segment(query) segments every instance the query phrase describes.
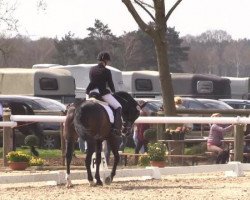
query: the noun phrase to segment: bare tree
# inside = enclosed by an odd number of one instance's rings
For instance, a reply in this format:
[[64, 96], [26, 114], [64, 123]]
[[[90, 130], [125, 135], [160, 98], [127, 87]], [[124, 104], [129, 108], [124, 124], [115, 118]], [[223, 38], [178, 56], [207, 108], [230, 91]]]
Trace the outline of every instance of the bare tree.
[[[7, 0], [0, 0], [0, 24], [1, 38], [4, 38], [6, 34], [6, 32], [11, 31], [17, 31], [17, 26], [18, 20], [13, 17], [15, 16], [13, 16], [16, 9], [16, 5], [14, 4], [12, 5], [8, 4]], [[9, 54], [8, 49], [5, 44], [5, 42], [4, 41], [4, 46], [2, 42], [0, 44], [0, 60], [2, 57], [4, 65], [8, 66], [7, 60], [8, 52]]]
[[15, 4], [9, 5], [11, 4], [7, 3], [7, 0], [0, 0], [0, 28], [2, 32], [5, 31], [17, 31], [17, 26], [18, 20], [14, 18], [14, 13], [16, 9], [16, 5]]
[[157, 56], [158, 69], [160, 77], [163, 99], [163, 104], [165, 115], [170, 115], [168, 116], [176, 115], [176, 110], [174, 104], [174, 96], [169, 67], [167, 52], [167, 44], [166, 40], [167, 22], [169, 18], [172, 13], [182, 0], [177, 0], [170, 10], [169, 10], [166, 15], [165, 10], [165, 0], [152, 0], [151, 4], [146, 1], [140, 0], [134, 0], [135, 4], [143, 9], [149, 16], [152, 20], [152, 23], [145, 23], [144, 21], [138, 13], [135, 7], [130, 0], [121, 0], [126, 6], [128, 10], [131, 14], [139, 26], [141, 30], [145, 32], [153, 39]]

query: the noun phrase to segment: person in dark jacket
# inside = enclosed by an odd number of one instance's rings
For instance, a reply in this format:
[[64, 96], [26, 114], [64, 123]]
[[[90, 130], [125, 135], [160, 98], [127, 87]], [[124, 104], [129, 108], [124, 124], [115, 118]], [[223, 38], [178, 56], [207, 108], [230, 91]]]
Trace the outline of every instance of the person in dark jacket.
[[92, 92], [96, 92], [100, 94], [101, 95], [103, 100], [109, 104], [114, 110], [114, 123], [112, 131], [113, 134], [119, 135], [121, 134], [122, 122], [121, 114], [122, 108], [121, 104], [115, 99], [111, 93], [115, 93], [115, 89], [112, 77], [111, 71], [107, 68], [106, 67], [107, 63], [110, 61], [110, 57], [109, 53], [105, 52], [100, 52], [98, 55], [97, 60], [99, 61], [98, 65], [92, 67], [89, 73], [90, 82], [86, 90], [86, 92], [88, 95]]

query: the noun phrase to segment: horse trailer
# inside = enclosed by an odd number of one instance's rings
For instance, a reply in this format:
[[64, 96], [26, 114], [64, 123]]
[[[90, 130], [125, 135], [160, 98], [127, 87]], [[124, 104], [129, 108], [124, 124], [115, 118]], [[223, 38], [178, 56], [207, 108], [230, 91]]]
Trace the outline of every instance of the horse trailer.
[[[229, 79], [213, 75], [196, 74], [182, 73], [172, 73], [171, 75], [174, 94], [177, 96], [181, 96], [197, 98], [208, 98], [212, 99], [227, 98], [231, 98], [231, 94], [230, 81]], [[161, 95], [162, 91], [161, 90], [159, 75], [158, 71], [125, 71], [127, 72], [122, 72], [125, 90], [129, 92], [132, 96], [141, 98], [142, 97], [156, 98]]]
[[224, 77], [227, 78], [230, 80], [231, 88], [231, 95], [233, 99], [250, 99], [250, 78], [248, 77]]
[[124, 90], [128, 92], [134, 97], [141, 98], [141, 97], [146, 98], [155, 98], [161, 96], [161, 88], [159, 80], [159, 73], [156, 71], [148, 71], [144, 70], [146, 71], [124, 71], [123, 70], [122, 75], [124, 86]]
[[[90, 68], [98, 64], [88, 64], [68, 65], [64, 66], [62, 65], [58, 65], [52, 66], [46, 65], [42, 64], [44, 65], [35, 65], [36, 68], [40, 67], [39, 66], [43, 67], [48, 66], [49, 68], [56, 69], [61, 69], [68, 70], [71, 74], [75, 80], [76, 85], [76, 89], [75, 92], [76, 98], [84, 98], [86, 93], [86, 89], [90, 81], [89, 78], [89, 70], [90, 72]], [[123, 86], [122, 73], [121, 71], [115, 68], [110, 66], [106, 66], [107, 68], [111, 70], [113, 80], [115, 88], [116, 91], [120, 91], [124, 90]]]
[[227, 98], [231, 98], [231, 90], [230, 81], [229, 79], [214, 75], [208, 74], [201, 74], [179, 73], [173, 73], [172, 75], [171, 73], [173, 87], [175, 95], [182, 96], [197, 98], [207, 98], [214, 99]]
[[67, 70], [59, 69], [45, 68], [47, 69], [38, 69], [16, 68], [0, 68], [0, 94], [9, 95], [23, 95], [30, 96], [45, 97], [57, 100], [61, 102], [66, 104], [74, 101], [75, 95], [75, 80]]

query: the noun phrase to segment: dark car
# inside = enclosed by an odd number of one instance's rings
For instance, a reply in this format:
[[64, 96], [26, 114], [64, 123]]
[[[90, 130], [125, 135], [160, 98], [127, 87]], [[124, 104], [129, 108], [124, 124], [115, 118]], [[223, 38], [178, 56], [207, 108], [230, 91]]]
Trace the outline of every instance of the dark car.
[[182, 103], [183, 106], [187, 109], [193, 109], [200, 110], [207, 109], [207, 106], [206, 106], [202, 103], [201, 102], [194, 98], [185, 97], [181, 97]]
[[207, 107], [207, 109], [224, 109], [222, 110], [227, 109], [233, 109], [233, 107], [232, 107], [226, 103], [219, 100], [211, 99], [206, 99], [198, 98], [197, 100], [199, 101]]
[[[15, 95], [0, 95], [0, 102], [3, 106], [4, 107], [9, 107], [11, 110], [11, 114], [16, 115], [35, 115], [34, 111], [47, 112], [57, 111], [61, 113], [66, 111], [66, 106], [58, 101], [46, 98], [38, 97], [27, 96]], [[58, 131], [60, 130], [60, 124], [58, 123], [52, 123], [22, 122], [18, 122], [18, 126], [15, 128], [19, 131], [24, 135], [28, 135], [33, 134], [37, 136], [40, 140], [40, 146], [51, 148], [55, 147], [55, 137], [54, 139], [51, 135], [47, 135], [43, 133], [49, 130]]]
[[162, 110], [163, 105], [162, 100], [158, 99], [142, 98], [137, 98], [135, 99], [141, 107], [142, 110], [148, 113], [148, 115], [151, 115], [158, 112], [158, 111]]
[[238, 99], [220, 99], [218, 100], [222, 101], [226, 103], [235, 109], [250, 109], [250, 100]]

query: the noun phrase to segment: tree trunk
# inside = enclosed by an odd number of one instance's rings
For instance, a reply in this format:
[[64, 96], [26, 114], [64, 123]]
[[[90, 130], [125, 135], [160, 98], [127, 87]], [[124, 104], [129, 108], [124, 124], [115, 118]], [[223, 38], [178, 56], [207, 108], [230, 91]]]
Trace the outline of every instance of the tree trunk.
[[159, 38], [155, 38], [155, 46], [157, 58], [158, 65], [158, 69], [159, 73], [163, 100], [164, 112], [166, 116], [172, 116], [176, 115], [176, 111], [173, 98], [174, 94], [173, 90], [171, 77], [170, 73], [169, 68], [167, 53], [167, 47], [166, 43]]

